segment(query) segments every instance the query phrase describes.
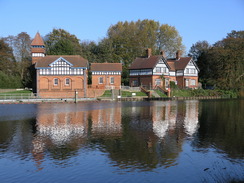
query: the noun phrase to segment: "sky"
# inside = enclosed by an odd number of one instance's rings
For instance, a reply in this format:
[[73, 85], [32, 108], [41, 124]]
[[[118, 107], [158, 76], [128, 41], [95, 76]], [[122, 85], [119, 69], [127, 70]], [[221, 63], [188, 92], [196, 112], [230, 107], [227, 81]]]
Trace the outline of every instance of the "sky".
[[224, 38], [233, 30], [239, 31], [244, 29], [244, 0], [40, 0], [0, 0], [0, 37], [6, 37], [10, 35], [17, 35], [22, 32], [26, 32], [32, 39], [38, 31], [43, 36], [51, 32], [55, 28], [60, 28], [65, 30], [74, 35], [82, 41], [93, 41], [98, 42], [102, 39], [107, 36], [107, 31], [110, 26], [115, 24], [120, 21], [134, 21], [146, 19], [157, 21], [161, 24], [167, 24], [176, 28], [183, 39], [183, 43], [186, 47], [186, 52], [188, 52], [191, 46], [197, 42], [205, 40], [212, 44]]

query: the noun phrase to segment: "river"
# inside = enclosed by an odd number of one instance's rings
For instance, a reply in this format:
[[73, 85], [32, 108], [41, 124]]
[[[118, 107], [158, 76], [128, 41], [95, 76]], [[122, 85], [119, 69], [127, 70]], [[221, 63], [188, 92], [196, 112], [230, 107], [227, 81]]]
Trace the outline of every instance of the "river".
[[230, 99], [220, 100], [196, 100], [174, 101], [108, 102], [59, 103], [22, 104], [0, 104], [0, 182], [4, 183], [21, 182], [50, 182], [54, 183], [71, 182], [96, 183], [131, 182], [135, 183], [152, 182], [237, 182], [244, 181], [244, 99]]

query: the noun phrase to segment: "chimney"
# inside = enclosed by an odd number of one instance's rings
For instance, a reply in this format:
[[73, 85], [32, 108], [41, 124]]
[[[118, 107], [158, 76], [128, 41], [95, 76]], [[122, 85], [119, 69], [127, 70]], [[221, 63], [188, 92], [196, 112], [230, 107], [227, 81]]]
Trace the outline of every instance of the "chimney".
[[147, 48], [146, 51], [146, 55], [148, 58], [152, 55], [152, 51], [151, 48]]
[[181, 56], [182, 52], [183, 51], [179, 50], [176, 52], [176, 60], [179, 60]]
[[166, 57], [166, 55], [164, 50], [161, 50], [160, 52], [160, 56], [161, 54], [165, 59]]

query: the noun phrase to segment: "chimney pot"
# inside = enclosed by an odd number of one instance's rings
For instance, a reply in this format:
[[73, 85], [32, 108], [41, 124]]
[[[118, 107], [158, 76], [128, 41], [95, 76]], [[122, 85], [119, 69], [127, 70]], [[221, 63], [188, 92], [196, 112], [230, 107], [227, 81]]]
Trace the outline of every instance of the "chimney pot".
[[183, 51], [179, 50], [176, 52], [176, 60], [179, 60], [181, 56], [182, 52]]
[[151, 48], [147, 48], [146, 51], [146, 56], [149, 58], [152, 54], [152, 49]]
[[164, 50], [161, 50], [160, 53], [165, 59], [166, 57], [166, 55]]

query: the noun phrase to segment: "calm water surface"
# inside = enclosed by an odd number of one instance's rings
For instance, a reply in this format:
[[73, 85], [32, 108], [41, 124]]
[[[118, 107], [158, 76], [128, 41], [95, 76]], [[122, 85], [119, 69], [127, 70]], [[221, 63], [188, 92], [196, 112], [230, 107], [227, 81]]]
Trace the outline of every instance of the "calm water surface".
[[19, 182], [50, 182], [54, 183], [69, 182], [97, 183], [106, 182], [139, 182], [221, 182], [244, 181], [244, 100], [193, 100], [189, 101], [167, 101], [145, 102], [102, 102], [71, 104], [0, 104], [0, 183]]

